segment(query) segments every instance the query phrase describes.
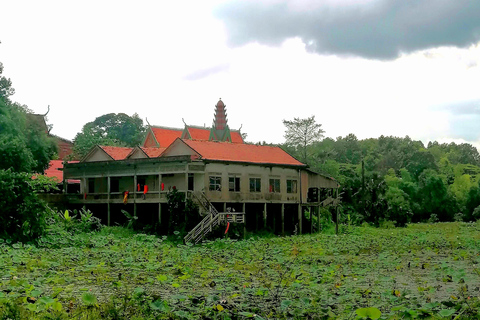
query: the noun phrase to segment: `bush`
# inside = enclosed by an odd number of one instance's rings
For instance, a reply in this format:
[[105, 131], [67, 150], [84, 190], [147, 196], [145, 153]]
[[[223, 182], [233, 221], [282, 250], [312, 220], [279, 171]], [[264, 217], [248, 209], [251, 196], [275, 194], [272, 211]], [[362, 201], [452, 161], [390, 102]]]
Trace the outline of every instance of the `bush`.
[[19, 241], [26, 242], [35, 240], [45, 232], [47, 225], [46, 221], [47, 215], [47, 207], [36, 195], [36, 190], [32, 182], [31, 175], [27, 173], [17, 173], [10, 170], [0, 170], [0, 236], [15, 241]]
[[67, 210], [64, 212], [59, 211], [59, 212], [53, 214], [54, 219], [51, 220], [50, 225], [62, 225], [65, 231], [70, 232], [88, 232], [101, 230], [102, 226], [99, 218], [93, 216], [93, 213], [87, 209], [83, 208], [79, 210], [74, 209], [73, 211]]
[[472, 215], [475, 220], [479, 220], [480, 218], [480, 206], [479, 206], [475, 208], [472, 214]]

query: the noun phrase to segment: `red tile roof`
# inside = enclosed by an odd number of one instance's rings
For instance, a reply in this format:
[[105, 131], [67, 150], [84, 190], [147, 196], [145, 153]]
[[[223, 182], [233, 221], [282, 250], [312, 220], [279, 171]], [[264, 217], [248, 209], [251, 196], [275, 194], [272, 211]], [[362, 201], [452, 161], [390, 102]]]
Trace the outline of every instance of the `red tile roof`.
[[[54, 178], [60, 184], [63, 180], [63, 160], [51, 160], [49, 163], [49, 167], [45, 170], [44, 174], [45, 176]], [[68, 161], [68, 163], [77, 163], [80, 161]]]
[[181, 129], [168, 128], [160, 127], [150, 127], [153, 132], [156, 139], [160, 146], [164, 148], [169, 146], [176, 138], [180, 138], [182, 134], [183, 130]]
[[240, 133], [241, 132], [235, 131], [231, 131], [232, 144], [233, 143], [241, 143], [243, 144], [244, 142], [242, 137]]
[[279, 147], [244, 144], [224, 142], [201, 141], [195, 140], [181, 140], [202, 156], [202, 159], [222, 161], [241, 162], [251, 163], [284, 165], [305, 166], [304, 164], [294, 158]]
[[141, 148], [149, 158], [155, 158], [160, 156], [166, 148], [147, 148], [141, 147]]
[[[184, 130], [180, 129], [163, 127], [151, 127], [153, 133], [157, 141], [161, 147], [165, 148], [169, 146], [177, 138], [182, 138], [182, 134]], [[202, 128], [190, 126], [187, 126], [188, 132], [192, 140], [203, 140], [208, 141], [210, 136], [211, 128]], [[244, 143], [243, 139], [239, 131], [231, 131], [232, 143]]]
[[210, 135], [210, 129], [204, 128], [187, 127], [190, 135], [193, 140], [208, 140]]
[[103, 146], [98, 146], [102, 149], [111, 157], [115, 160], [122, 160], [126, 158], [131, 152], [134, 148], [123, 147]]

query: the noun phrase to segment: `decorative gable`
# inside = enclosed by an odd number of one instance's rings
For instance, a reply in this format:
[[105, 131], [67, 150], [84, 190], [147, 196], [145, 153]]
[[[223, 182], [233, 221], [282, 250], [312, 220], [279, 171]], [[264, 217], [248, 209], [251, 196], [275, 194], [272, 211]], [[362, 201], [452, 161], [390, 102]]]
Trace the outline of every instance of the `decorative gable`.
[[87, 162], [106, 161], [110, 161], [114, 159], [100, 147], [99, 146], [95, 146], [82, 160], [81, 162]]
[[[193, 160], [194, 159], [197, 159], [201, 157], [199, 153], [198, 153], [194, 150], [187, 144], [182, 139], [178, 138], [162, 153], [162, 157], [177, 156], [191, 156]], [[191, 140], [184, 140], [187, 141], [193, 141]]]
[[149, 128], [149, 129], [146, 136], [145, 140], [143, 144], [143, 147], [158, 147], [159, 145], [151, 128]]

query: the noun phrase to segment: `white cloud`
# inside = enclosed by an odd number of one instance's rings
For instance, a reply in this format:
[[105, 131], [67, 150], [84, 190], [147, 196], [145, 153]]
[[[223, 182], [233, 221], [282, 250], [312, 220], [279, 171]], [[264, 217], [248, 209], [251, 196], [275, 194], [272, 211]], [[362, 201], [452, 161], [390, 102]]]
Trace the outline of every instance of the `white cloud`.
[[[237, 48], [228, 48], [226, 31], [222, 23], [212, 16], [212, 10], [218, 2], [179, 1], [166, 4], [149, 1], [138, 3], [124, 1], [68, 3], [63, 1], [31, 2], [18, 1], [5, 5], [0, 25], [0, 59], [5, 65], [4, 75], [11, 78], [17, 93], [13, 98], [40, 113], [46, 112], [47, 105], [51, 105], [49, 118], [54, 134], [72, 139], [85, 123], [103, 114], [114, 112], [137, 113], [152, 124], [183, 127], [182, 117], [188, 124], [211, 125], [215, 103], [221, 97], [226, 104], [230, 128], [243, 126], [242, 131], [247, 133], [249, 141], [283, 142], [284, 127], [281, 120], [314, 115], [330, 138], [355, 133], [360, 139], [384, 135], [408, 136], [424, 141], [435, 140], [462, 139], [458, 118], [454, 117], [456, 105], [461, 102], [480, 100], [480, 93], [478, 89], [480, 49], [478, 44], [466, 48], [442, 47], [401, 55], [398, 59], [385, 61], [362, 58], [321, 55], [310, 52], [300, 38], [291, 38], [276, 47], [253, 42]], [[375, 6], [377, 1], [367, 1], [369, 5]], [[347, 0], [341, 6], [351, 5]]]

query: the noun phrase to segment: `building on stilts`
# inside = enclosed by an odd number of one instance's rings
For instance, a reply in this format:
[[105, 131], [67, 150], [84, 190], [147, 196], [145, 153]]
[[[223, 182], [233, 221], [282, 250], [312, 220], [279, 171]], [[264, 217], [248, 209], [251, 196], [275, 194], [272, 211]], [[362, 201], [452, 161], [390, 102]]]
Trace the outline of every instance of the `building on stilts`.
[[[277, 146], [258, 145], [245, 143], [240, 130], [229, 129], [225, 105], [221, 98], [215, 106], [214, 120], [211, 128], [187, 125], [182, 129], [149, 125], [143, 145], [132, 148], [96, 146], [80, 162], [65, 164], [64, 179], [80, 180], [80, 193], [66, 194], [70, 208], [86, 206], [107, 225], [122, 224], [125, 218], [121, 211], [126, 210], [145, 224], [158, 225], [165, 230], [168, 226], [167, 194], [174, 189], [198, 204], [203, 219], [185, 236], [185, 241], [198, 242], [219, 224], [232, 223], [242, 223], [247, 231], [267, 230], [281, 235], [310, 232], [319, 229], [311, 215], [319, 215], [319, 207], [338, 204], [338, 182], [332, 178], [311, 171], [308, 167]], [[304, 215], [305, 211], [309, 212], [310, 217]]]

